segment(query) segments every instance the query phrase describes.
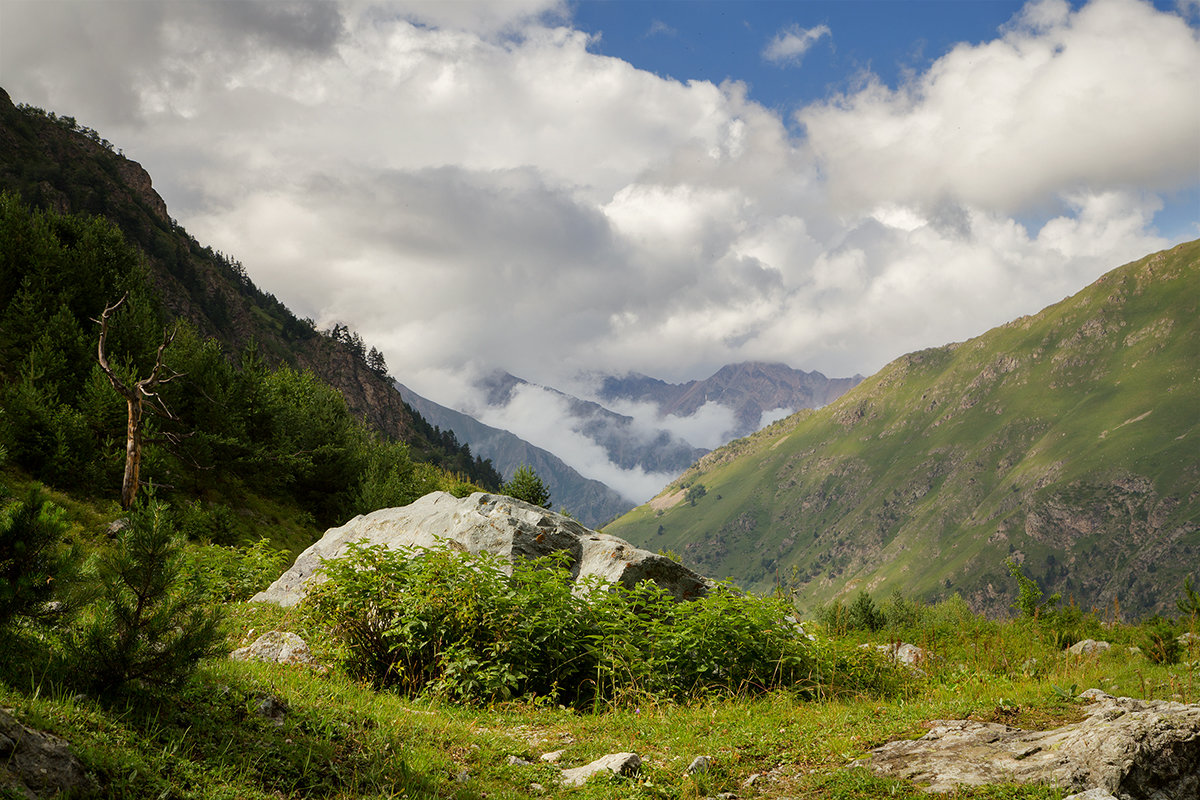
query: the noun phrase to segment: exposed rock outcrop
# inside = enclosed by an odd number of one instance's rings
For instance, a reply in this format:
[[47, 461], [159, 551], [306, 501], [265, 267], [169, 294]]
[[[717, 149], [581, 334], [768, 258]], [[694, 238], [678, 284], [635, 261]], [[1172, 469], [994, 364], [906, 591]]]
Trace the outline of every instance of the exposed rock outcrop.
[[0, 710], [0, 794], [6, 797], [47, 798], [67, 794], [74, 796], [83, 796], [97, 788], [79, 760], [70, 750], [66, 741], [54, 735], [23, 725], [4, 710]]
[[1097, 701], [1084, 721], [1044, 732], [1028, 731], [998, 724], [959, 720], [934, 722], [931, 731], [919, 739], [892, 742], [877, 749], [862, 763], [881, 775], [908, 779], [923, 785], [931, 792], [948, 792], [959, 786], [993, 783], [1042, 783], [1057, 786], [1065, 792], [1084, 792], [1099, 788], [1122, 800], [1193, 800], [1200, 795], [1200, 705], [1118, 698], [1093, 689], [1083, 696]]
[[405, 507], [384, 509], [354, 518], [341, 527], [329, 529], [321, 539], [302, 553], [288, 570], [266, 590], [251, 599], [291, 606], [303, 598], [307, 582], [318, 576], [322, 562], [342, 556], [351, 543], [381, 544], [393, 549], [455, 547], [474, 554], [489, 553], [508, 559], [540, 557], [566, 551], [573, 579], [596, 575], [606, 582], [633, 586], [645, 580], [655, 581], [679, 600], [697, 598], [707, 592], [709, 581], [671, 559], [637, 548], [622, 539], [590, 530], [573, 519], [509, 497], [477, 492], [462, 500], [444, 492], [434, 492]]

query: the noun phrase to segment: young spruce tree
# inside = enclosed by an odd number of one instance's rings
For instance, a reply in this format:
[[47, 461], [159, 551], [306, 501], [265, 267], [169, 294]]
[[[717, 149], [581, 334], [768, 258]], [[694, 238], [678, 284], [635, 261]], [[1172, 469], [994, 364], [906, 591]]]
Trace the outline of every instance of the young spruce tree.
[[99, 560], [98, 577], [103, 590], [91, 616], [82, 627], [75, 642], [76, 655], [88, 674], [83, 682], [99, 693], [115, 691], [131, 681], [157, 685], [179, 684], [191, 674], [200, 659], [214, 654], [222, 636], [222, 616], [218, 609], [204, 604], [194, 584], [183, 576], [183, 540], [167, 522], [167, 507], [153, 498], [137, 503], [129, 517], [129, 522], [109, 552]]

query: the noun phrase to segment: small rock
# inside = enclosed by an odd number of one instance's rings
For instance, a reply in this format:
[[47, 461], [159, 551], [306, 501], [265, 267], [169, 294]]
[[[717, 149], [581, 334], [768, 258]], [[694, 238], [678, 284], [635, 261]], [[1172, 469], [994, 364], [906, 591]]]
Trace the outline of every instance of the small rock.
[[[907, 643], [890, 643], [892, 644], [875, 645], [874, 648], [884, 653], [894, 661], [913, 667], [929, 659], [930, 653], [917, 646]], [[869, 643], [859, 646], [864, 649], [872, 647]]]
[[583, 786], [591, 776], [605, 772], [611, 772], [618, 775], [631, 776], [637, 774], [641, 766], [641, 759], [636, 753], [625, 753], [609, 754], [584, 766], [562, 771], [562, 782], [569, 786]]
[[560, 750], [544, 753], [540, 758], [543, 762], [550, 763], [557, 763], [565, 752], [565, 750]]
[[249, 646], [237, 649], [230, 654], [231, 660], [244, 661], [250, 660], [262, 662], [310, 666], [315, 667], [319, 665], [304, 640], [294, 633], [279, 631], [270, 631], [261, 635]]
[[282, 726], [287, 713], [287, 705], [280, 699], [272, 695], [266, 695], [259, 703], [256, 709], [256, 713], [265, 718], [269, 719], [277, 726]]
[[707, 772], [710, 766], [710, 760], [708, 756], [701, 755], [694, 758], [690, 765], [685, 769], [684, 774], [689, 775], [701, 774]]
[[1099, 641], [1091, 639], [1085, 639], [1067, 648], [1068, 652], [1075, 655], [1087, 655], [1096, 654], [1107, 651], [1111, 648], [1111, 643], [1104, 641]]
[[545, 787], [539, 783], [531, 783], [529, 788], [532, 792], [537, 793], [541, 793], [545, 791]]
[[464, 784], [470, 781], [471, 777], [469, 770], [464, 768], [457, 773], [454, 780], [460, 784]]
[[533, 763], [515, 755], [509, 755], [506, 762], [510, 766], [527, 766]]
[[764, 776], [759, 773], [752, 773], [742, 784], [743, 788], [752, 789], [758, 786], [762, 781]]
[[1106, 789], [1101, 787], [1097, 787], [1086, 791], [1065, 797], [1063, 800], [1119, 800]]

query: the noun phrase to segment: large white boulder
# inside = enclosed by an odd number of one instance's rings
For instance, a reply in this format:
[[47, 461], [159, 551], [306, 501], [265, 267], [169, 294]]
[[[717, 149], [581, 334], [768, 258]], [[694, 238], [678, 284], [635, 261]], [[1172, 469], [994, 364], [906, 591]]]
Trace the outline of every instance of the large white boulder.
[[542, 557], [560, 551], [568, 553], [572, 579], [595, 575], [609, 583], [619, 583], [631, 587], [645, 580], [654, 581], [680, 600], [697, 598], [707, 592], [709, 581], [669, 558], [640, 549], [619, 538], [591, 530], [570, 518], [510, 497], [479, 492], [461, 499], [444, 492], [433, 492], [405, 507], [383, 509], [354, 518], [341, 527], [329, 529], [321, 539], [299, 555], [293, 566], [264, 591], [255, 595], [250, 601], [272, 602], [291, 607], [304, 596], [308, 582], [319, 577], [322, 562], [343, 556], [351, 543], [381, 544], [394, 549], [453, 547], [475, 554], [490, 553], [506, 559]]

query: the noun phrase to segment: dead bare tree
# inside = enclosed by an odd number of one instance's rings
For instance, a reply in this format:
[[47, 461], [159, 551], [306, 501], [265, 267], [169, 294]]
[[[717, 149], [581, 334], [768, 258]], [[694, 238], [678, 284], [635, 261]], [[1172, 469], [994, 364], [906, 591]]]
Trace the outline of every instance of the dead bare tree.
[[[109, 318], [129, 298], [127, 293], [114, 304], [105, 308], [99, 320], [100, 330], [98, 349], [99, 365], [116, 391], [126, 400], [128, 413], [126, 452], [126, 460], [121, 493], [121, 506], [127, 510], [132, 506], [139, 486], [139, 477], [143, 443], [143, 420], [147, 409], [169, 419], [175, 419], [155, 389], [159, 386], [183, 375], [163, 367], [163, 354], [175, 337], [176, 329], [164, 330], [163, 340], [157, 350], [155, 363], [149, 376], [129, 386], [114, 372], [109, 363], [106, 351]], [[171, 374], [164, 374], [165, 369]]]

